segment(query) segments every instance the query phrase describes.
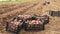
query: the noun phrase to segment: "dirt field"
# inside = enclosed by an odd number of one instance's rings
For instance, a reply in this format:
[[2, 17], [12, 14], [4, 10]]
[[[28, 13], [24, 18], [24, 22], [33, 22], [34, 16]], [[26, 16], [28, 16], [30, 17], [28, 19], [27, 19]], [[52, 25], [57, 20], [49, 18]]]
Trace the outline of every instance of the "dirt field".
[[60, 17], [51, 17], [49, 14], [49, 10], [60, 10], [60, 0], [45, 0], [50, 2], [50, 4], [43, 5], [43, 3], [46, 1], [44, 0], [45, 1], [41, 0], [37, 0], [39, 1], [28, 2], [16, 4], [2, 5], [0, 5], [0, 34], [12, 34], [10, 33], [5, 31], [6, 22], [11, 18], [16, 15], [25, 14], [35, 14], [39, 16], [46, 14], [49, 15], [50, 19], [50, 20], [49, 24], [45, 25], [45, 30], [44, 31], [32, 32], [27, 32], [23, 30], [20, 31], [20, 34], [60, 34], [60, 22], [59, 24], [60, 20]]

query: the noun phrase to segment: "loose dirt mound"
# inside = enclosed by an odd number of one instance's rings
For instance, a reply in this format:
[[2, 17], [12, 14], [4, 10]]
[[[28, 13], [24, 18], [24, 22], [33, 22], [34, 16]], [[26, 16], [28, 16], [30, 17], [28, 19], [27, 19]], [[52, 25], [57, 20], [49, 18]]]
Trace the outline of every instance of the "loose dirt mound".
[[[43, 0], [39, 0], [34, 2], [29, 2], [18, 4], [6, 5], [4, 5], [0, 6], [1, 10], [0, 8], [0, 31], [1, 33], [0, 34], [11, 34], [5, 31], [5, 25], [7, 21], [8, 20], [14, 16], [16, 15], [25, 14], [35, 14], [39, 16], [46, 14], [49, 15], [49, 10], [53, 9], [54, 10], [59, 10], [60, 8], [60, 3], [59, 5], [60, 2], [58, 0], [56, 1], [52, 0], [48, 2], [50, 2], [50, 4], [43, 5], [44, 1]], [[32, 34], [60, 34], [60, 29], [59, 25], [60, 27], [59, 23], [60, 25], [59, 21], [60, 23], [60, 18], [58, 17], [51, 17], [50, 15], [50, 23], [46, 25], [45, 26], [45, 30], [44, 31], [34, 32], [27, 32], [23, 30], [19, 33], [22, 34], [29, 34], [27, 33]]]

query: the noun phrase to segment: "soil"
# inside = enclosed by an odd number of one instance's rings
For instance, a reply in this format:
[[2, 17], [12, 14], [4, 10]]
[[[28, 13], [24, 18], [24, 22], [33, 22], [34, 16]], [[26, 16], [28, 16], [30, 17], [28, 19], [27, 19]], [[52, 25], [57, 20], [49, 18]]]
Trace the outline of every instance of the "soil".
[[44, 1], [42, 0], [37, 0], [39, 1], [28, 2], [16, 4], [2, 5], [0, 5], [0, 34], [12, 34], [10, 32], [6, 32], [5, 30], [6, 22], [10, 19], [14, 17], [16, 15], [30, 14], [36, 14], [37, 16], [41, 16], [46, 14], [47, 15], [50, 17], [50, 21], [48, 25], [47, 23], [45, 26], [45, 30], [43, 31], [41, 31], [35, 32], [36, 31], [32, 32], [34, 31], [29, 32], [25, 31], [22, 29], [19, 34], [60, 34], [60, 22], [59, 24], [60, 20], [60, 17], [53, 17], [49, 15], [49, 11], [52, 10], [56, 10], [57, 12], [60, 8], [60, 1], [58, 0], [46, 0], [46, 1], [51, 3], [47, 4], [49, 3], [44, 4], [45, 2], [45, 0]]

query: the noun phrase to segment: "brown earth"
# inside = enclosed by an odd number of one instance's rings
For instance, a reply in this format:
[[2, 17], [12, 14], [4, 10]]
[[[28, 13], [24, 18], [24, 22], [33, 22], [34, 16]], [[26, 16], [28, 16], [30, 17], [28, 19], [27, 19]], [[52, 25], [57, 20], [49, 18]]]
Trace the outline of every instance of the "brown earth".
[[50, 20], [49, 24], [45, 25], [45, 30], [44, 31], [32, 32], [27, 32], [23, 30], [21, 30], [20, 34], [60, 34], [60, 22], [59, 24], [60, 20], [60, 17], [51, 17], [49, 14], [49, 10], [59, 10], [60, 8], [60, 0], [45, 0], [50, 2], [50, 4], [43, 5], [43, 3], [46, 1], [44, 0], [37, 0], [39, 1], [28, 2], [16, 4], [2, 5], [0, 5], [0, 34], [12, 34], [10, 33], [5, 31], [5, 26], [7, 21], [11, 18], [16, 15], [25, 14], [35, 14], [39, 16], [46, 14], [49, 15], [50, 19]]

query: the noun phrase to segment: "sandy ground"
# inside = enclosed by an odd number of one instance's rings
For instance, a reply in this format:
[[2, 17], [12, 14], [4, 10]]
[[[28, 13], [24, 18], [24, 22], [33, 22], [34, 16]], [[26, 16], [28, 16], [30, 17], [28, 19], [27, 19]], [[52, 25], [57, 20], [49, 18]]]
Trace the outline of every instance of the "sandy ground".
[[12, 34], [10, 33], [5, 31], [5, 26], [7, 21], [11, 18], [16, 15], [25, 14], [35, 14], [39, 16], [47, 14], [48, 15], [49, 15], [50, 19], [50, 20], [49, 24], [46, 24], [45, 26], [45, 30], [44, 31], [32, 32], [27, 32], [23, 30], [20, 31], [20, 34], [60, 34], [60, 22], [59, 24], [60, 20], [60, 17], [54, 17], [50, 16], [49, 14], [49, 10], [60, 10], [60, 0], [45, 0], [50, 2], [50, 4], [43, 5], [43, 3], [46, 1], [44, 0], [37, 0], [39, 1], [28, 2], [16, 4], [2, 5], [0, 5], [0, 34]]

